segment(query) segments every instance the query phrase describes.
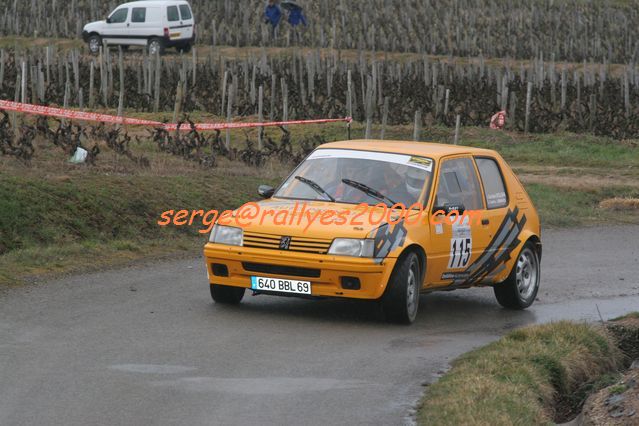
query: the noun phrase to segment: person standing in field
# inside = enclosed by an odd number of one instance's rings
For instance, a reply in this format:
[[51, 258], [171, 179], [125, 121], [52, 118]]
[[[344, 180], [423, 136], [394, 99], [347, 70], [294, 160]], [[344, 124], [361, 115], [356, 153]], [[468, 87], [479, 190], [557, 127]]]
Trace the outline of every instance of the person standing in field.
[[269, 0], [264, 13], [265, 19], [265, 23], [271, 25], [271, 39], [275, 40], [277, 36], [277, 31], [279, 24], [281, 20], [282, 13], [279, 4], [279, 0]]
[[288, 8], [289, 11], [288, 16], [288, 22], [293, 29], [293, 37], [294, 43], [301, 42], [301, 35], [300, 31], [297, 27], [301, 24], [304, 26], [307, 26], [307, 22], [302, 8], [296, 4], [291, 2], [287, 2], [291, 7]]

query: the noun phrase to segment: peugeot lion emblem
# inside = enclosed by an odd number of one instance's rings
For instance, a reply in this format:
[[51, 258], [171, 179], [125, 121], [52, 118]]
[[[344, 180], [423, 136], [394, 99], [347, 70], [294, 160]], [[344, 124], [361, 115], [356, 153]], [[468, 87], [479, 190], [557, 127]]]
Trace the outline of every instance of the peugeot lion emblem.
[[280, 250], [289, 250], [289, 248], [291, 241], [291, 237], [289, 236], [282, 236], [279, 245]]

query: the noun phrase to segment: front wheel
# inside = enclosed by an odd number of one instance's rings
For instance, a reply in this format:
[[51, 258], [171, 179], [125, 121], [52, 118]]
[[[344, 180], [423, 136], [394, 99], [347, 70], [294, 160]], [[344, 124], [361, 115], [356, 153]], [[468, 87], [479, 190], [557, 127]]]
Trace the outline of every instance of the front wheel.
[[217, 303], [235, 305], [239, 304], [244, 296], [245, 290], [244, 288], [212, 284], [210, 287], [211, 296], [213, 300]]
[[409, 324], [415, 320], [418, 311], [421, 283], [421, 275], [419, 259], [416, 253], [411, 252], [401, 258], [395, 266], [385, 292], [381, 300], [383, 310], [388, 321], [396, 323]]
[[151, 55], [155, 55], [156, 53], [160, 55], [164, 54], [164, 43], [162, 39], [158, 38], [151, 38], [148, 42], [148, 53]]
[[87, 41], [88, 47], [91, 53], [94, 54], [98, 54], [102, 45], [102, 40], [100, 36], [96, 34], [94, 34], [89, 37]]
[[497, 301], [504, 307], [510, 309], [524, 309], [530, 306], [534, 302], [539, 288], [540, 280], [540, 265], [538, 253], [531, 242], [527, 242], [522, 249], [513, 268], [508, 278], [503, 282], [494, 286], [494, 291]]

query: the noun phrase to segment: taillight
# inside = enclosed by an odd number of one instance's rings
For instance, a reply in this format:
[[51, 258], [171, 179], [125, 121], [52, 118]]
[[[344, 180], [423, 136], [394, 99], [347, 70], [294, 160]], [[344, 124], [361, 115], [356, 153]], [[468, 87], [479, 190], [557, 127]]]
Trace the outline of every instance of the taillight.
[[169, 28], [164, 28], [164, 37], [169, 38], [170, 36], [169, 32]]

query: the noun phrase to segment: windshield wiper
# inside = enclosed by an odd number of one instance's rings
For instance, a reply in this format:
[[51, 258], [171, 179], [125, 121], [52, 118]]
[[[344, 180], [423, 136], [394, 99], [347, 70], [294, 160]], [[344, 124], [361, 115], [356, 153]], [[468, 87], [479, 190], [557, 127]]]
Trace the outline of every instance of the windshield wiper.
[[380, 192], [362, 183], [348, 179], [342, 179], [342, 182], [347, 185], [351, 186], [359, 190], [372, 197], [382, 201], [386, 201], [390, 203], [389, 206], [392, 206], [396, 204], [394, 201]]
[[319, 194], [322, 195], [326, 196], [331, 202], [335, 202], [335, 199], [318, 184], [315, 182], [309, 179], [305, 178], [301, 176], [295, 176], [295, 180], [296, 179], [308, 185], [309, 186]]

